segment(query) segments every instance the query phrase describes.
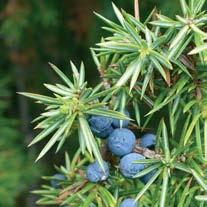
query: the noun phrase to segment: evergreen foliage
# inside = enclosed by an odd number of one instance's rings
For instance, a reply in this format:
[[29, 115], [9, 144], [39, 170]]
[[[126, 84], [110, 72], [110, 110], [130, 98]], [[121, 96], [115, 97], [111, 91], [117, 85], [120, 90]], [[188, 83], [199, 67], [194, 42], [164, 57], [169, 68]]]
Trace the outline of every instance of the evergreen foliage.
[[[66, 180], [61, 181], [58, 188], [44, 185], [41, 190], [33, 192], [42, 196], [37, 203], [43, 205], [64, 205], [72, 207], [113, 207], [118, 206], [126, 199], [134, 199], [137, 206], [170, 207], [205, 207], [207, 199], [207, 169], [207, 116], [206, 81], [207, 73], [205, 69], [207, 58], [206, 42], [207, 36], [206, 30], [207, 14], [202, 9], [206, 0], [180, 0], [182, 15], [177, 15], [172, 19], [153, 10], [147, 19], [143, 22], [124, 11], [118, 9], [113, 3], [113, 8], [118, 20], [118, 24], [100, 15], [96, 14], [106, 25], [102, 28], [110, 33], [108, 37], [104, 38], [91, 50], [92, 56], [102, 79], [101, 83], [93, 88], [89, 87], [85, 79], [85, 70], [82, 63], [79, 70], [71, 63], [72, 75], [71, 79], [55, 66], [50, 64], [64, 84], [44, 85], [53, 93], [52, 97], [30, 93], [20, 93], [35, 100], [45, 106], [45, 111], [33, 121], [38, 123], [36, 127], [42, 130], [34, 139], [31, 145], [43, 140], [48, 140], [37, 159], [42, 158], [56, 143], [58, 152], [67, 139], [73, 136], [74, 131], [78, 132], [79, 142], [79, 148], [71, 161], [66, 153], [65, 166], [57, 167], [57, 171], [65, 176]], [[120, 159], [111, 153], [106, 146], [106, 140], [97, 139], [90, 128], [88, 121], [93, 115], [119, 119], [121, 128], [124, 120], [131, 120], [128, 127], [137, 135], [137, 143], [132, 152], [121, 159], [133, 155], [133, 161], [125, 161], [119, 165]], [[99, 183], [90, 183], [86, 176], [86, 167], [95, 160], [100, 167], [99, 172], [104, 170], [104, 160], [110, 163], [110, 175], [107, 180]], [[140, 137], [147, 132], [156, 134], [156, 143], [153, 149], [143, 148], [140, 144]], [[150, 174], [150, 178], [144, 183], [140, 178]], [[130, 113], [130, 118], [124, 114], [127, 109]], [[125, 165], [124, 174], [120, 168]], [[46, 177], [50, 181], [54, 177]], [[131, 175], [125, 176], [125, 171]], [[139, 157], [135, 161], [134, 157]]]
[[34, 179], [37, 177], [38, 173], [37, 168], [32, 165], [32, 161], [34, 157], [31, 153], [26, 152], [26, 147], [24, 147], [24, 140], [22, 139], [22, 135], [18, 130], [19, 125], [18, 121], [8, 116], [9, 101], [11, 97], [11, 93], [9, 89], [10, 82], [9, 78], [5, 76], [5, 78], [1, 78], [0, 85], [0, 92], [1, 90], [0, 99], [0, 199], [0, 206], [4, 206], [9, 207], [15, 206], [16, 200], [24, 191], [28, 190], [28, 186], [32, 184]]

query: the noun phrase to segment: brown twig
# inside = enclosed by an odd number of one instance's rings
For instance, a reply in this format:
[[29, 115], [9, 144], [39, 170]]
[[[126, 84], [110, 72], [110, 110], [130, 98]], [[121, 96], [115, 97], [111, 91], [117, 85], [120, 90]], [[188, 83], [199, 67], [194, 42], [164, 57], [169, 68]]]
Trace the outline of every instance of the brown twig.
[[72, 194], [76, 193], [85, 186], [88, 182], [88, 180], [85, 180], [83, 183], [79, 184], [75, 184], [71, 186], [68, 189], [61, 192], [60, 193], [59, 197], [57, 197], [56, 202], [58, 203], [62, 203], [66, 197], [67, 197]]
[[134, 8], [135, 18], [138, 20], [140, 20], [140, 16], [139, 7], [139, 0], [134, 0]]
[[134, 149], [134, 152], [141, 154], [145, 157], [148, 158], [153, 159], [157, 159], [161, 160], [162, 158], [162, 156], [154, 151], [152, 150], [150, 150], [146, 148], [141, 147], [137, 144]]
[[136, 124], [132, 123], [129, 124], [129, 129], [135, 130], [148, 131], [153, 129], [151, 128], [149, 128], [145, 127], [145, 128], [137, 126]]
[[106, 90], [107, 89], [111, 87], [111, 86], [109, 82], [105, 77], [105, 70], [102, 68], [98, 68], [99, 73], [101, 78], [102, 78], [103, 84]]

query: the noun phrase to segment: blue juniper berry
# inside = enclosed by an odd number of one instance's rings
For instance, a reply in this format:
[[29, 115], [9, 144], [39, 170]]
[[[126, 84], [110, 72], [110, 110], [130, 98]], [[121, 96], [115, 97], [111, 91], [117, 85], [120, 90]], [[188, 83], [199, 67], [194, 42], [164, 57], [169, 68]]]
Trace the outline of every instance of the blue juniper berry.
[[131, 130], [123, 128], [119, 128], [121, 129], [115, 129], [109, 136], [107, 140], [109, 149], [114, 155], [119, 156], [123, 156], [127, 154], [131, 153], [136, 143], [136, 138], [134, 134]]
[[123, 200], [120, 205], [119, 207], [137, 207], [137, 202], [133, 199], [128, 198], [128, 199]]
[[136, 163], [137, 160], [141, 160], [146, 158], [145, 157], [137, 153], [132, 153], [125, 155], [120, 161], [120, 170], [123, 176], [125, 176], [127, 178], [132, 178], [139, 172], [143, 170], [145, 166], [143, 165], [145, 164]]
[[153, 149], [156, 143], [156, 135], [150, 133], [143, 135], [141, 138], [140, 142], [140, 146], [146, 148]]
[[113, 130], [112, 124], [113, 120], [112, 118], [103, 116], [94, 115], [90, 117], [89, 120], [90, 127], [92, 131], [97, 137], [102, 138], [106, 138]]
[[104, 170], [103, 170], [98, 162], [99, 161], [96, 161], [94, 162], [87, 167], [86, 172], [86, 176], [89, 181], [95, 183], [100, 182], [106, 180], [109, 176], [109, 168], [108, 163], [104, 161]]
[[[112, 124], [114, 128], [127, 128], [129, 124], [129, 120], [122, 120], [122, 121], [118, 119], [113, 119], [113, 123]], [[128, 117], [130, 117], [130, 115], [128, 111], [126, 110], [125, 109], [124, 114]]]

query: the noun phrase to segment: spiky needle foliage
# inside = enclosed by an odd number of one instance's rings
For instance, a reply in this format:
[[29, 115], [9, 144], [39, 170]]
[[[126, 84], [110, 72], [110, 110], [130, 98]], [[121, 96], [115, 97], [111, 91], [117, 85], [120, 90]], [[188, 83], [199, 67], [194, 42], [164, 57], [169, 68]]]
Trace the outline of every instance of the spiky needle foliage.
[[[49, 97], [27, 93], [23, 94], [34, 99], [46, 106], [46, 111], [36, 121], [41, 122], [36, 126], [44, 130], [30, 143], [33, 144], [54, 133], [40, 154], [38, 160], [58, 141], [58, 151], [68, 136], [77, 128], [79, 134], [80, 148], [71, 163], [66, 155], [66, 167], [58, 168], [67, 178], [58, 189], [46, 186], [41, 190], [34, 193], [41, 194], [42, 198], [37, 202], [41, 204], [58, 204], [62, 205], [88, 207], [117, 206], [125, 196], [135, 197], [140, 206], [167, 207], [202, 207], [207, 206], [207, 169], [207, 105], [206, 82], [207, 74], [206, 70], [207, 54], [206, 40], [207, 36], [207, 13], [201, 9], [206, 4], [206, 0], [180, 0], [183, 16], [176, 15], [174, 20], [153, 11], [144, 23], [141, 22], [123, 10], [119, 10], [113, 3], [113, 8], [118, 19], [119, 23], [112, 22], [99, 14], [95, 14], [107, 25], [102, 28], [113, 34], [103, 39], [95, 48], [91, 48], [92, 56], [102, 78], [102, 83], [93, 89], [87, 88], [84, 79], [84, 69], [82, 64], [79, 72], [72, 63], [73, 75], [73, 83], [58, 69], [53, 64], [52, 67], [67, 85], [44, 85], [54, 93], [54, 97]], [[155, 172], [149, 181], [144, 186], [138, 179], [130, 180], [121, 176], [116, 163], [112, 158], [111, 163], [112, 171], [110, 177], [106, 182], [99, 184], [92, 184], [86, 180], [84, 171], [86, 163], [93, 161], [95, 156], [101, 165], [104, 154], [99, 150], [101, 145], [94, 137], [91, 132], [87, 120], [87, 115], [100, 115], [123, 119], [127, 118], [117, 111], [124, 112], [124, 108], [129, 108], [131, 112], [134, 111], [130, 127], [139, 134], [148, 130], [154, 131], [157, 135], [157, 143], [154, 151], [144, 149], [137, 145], [134, 150], [144, 155], [147, 159], [138, 161], [148, 166], [134, 177], [139, 178], [155, 170]], [[106, 103], [111, 110], [101, 109]]]

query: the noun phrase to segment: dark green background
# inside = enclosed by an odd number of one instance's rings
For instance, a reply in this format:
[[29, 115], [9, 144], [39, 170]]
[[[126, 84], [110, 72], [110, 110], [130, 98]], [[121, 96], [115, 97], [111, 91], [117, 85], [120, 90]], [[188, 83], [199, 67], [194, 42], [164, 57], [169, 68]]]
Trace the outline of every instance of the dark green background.
[[[40, 112], [41, 108], [30, 101], [16, 94], [16, 91], [25, 91], [41, 93], [49, 93], [43, 88], [43, 83], [52, 83], [56, 81], [56, 78], [46, 62], [53, 62], [70, 76], [69, 60], [73, 60], [78, 65], [82, 59], [85, 63], [89, 83], [94, 84], [99, 81], [98, 75], [94, 64], [90, 55], [89, 47], [95, 45], [101, 37], [107, 34], [100, 29], [105, 24], [97, 19], [92, 11], [97, 11], [108, 18], [115, 19], [112, 9], [110, 0], [1, 0], [0, 3], [0, 207], [29, 206], [35, 206], [34, 201], [36, 198], [29, 193], [30, 190], [38, 188], [42, 181], [40, 178], [42, 174], [47, 174], [51, 175], [54, 171], [53, 164], [58, 164], [62, 162], [63, 153], [56, 155], [52, 152], [48, 153], [37, 165], [34, 162], [35, 157], [40, 150], [44, 143], [38, 145], [28, 150], [26, 146], [37, 132], [32, 130], [31, 120], [37, 116]], [[165, 14], [172, 16], [180, 11], [178, 10], [179, 0], [140, 0], [140, 7], [141, 19], [145, 19], [150, 12], [155, 6]], [[133, 0], [113, 0], [116, 5], [123, 8], [133, 14]], [[75, 147], [66, 148], [71, 145], [76, 146], [76, 136], [70, 140], [70, 144], [65, 145], [64, 150], [68, 150], [71, 155]]]

